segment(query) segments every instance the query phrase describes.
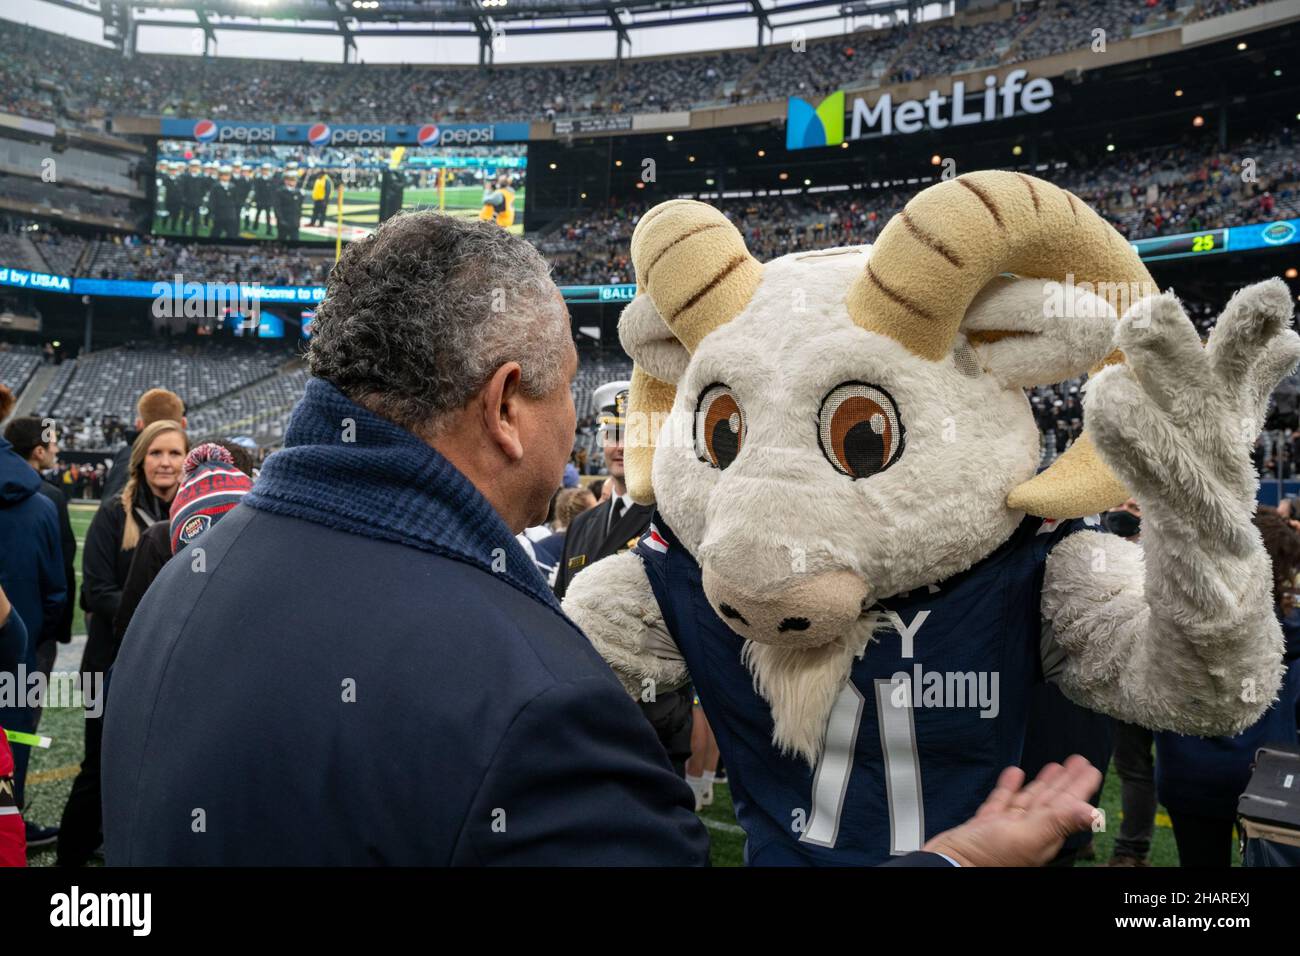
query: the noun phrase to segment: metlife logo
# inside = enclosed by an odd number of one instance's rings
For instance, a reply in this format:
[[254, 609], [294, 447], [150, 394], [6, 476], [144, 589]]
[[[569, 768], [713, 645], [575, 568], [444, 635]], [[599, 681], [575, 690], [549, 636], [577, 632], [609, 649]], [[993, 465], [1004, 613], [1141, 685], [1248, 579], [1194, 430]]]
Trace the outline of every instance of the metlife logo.
[[[1051, 108], [1054, 89], [1050, 78], [1035, 78], [1025, 82], [1028, 72], [1018, 68], [1009, 72], [1000, 84], [995, 74], [984, 77], [982, 91], [968, 91], [966, 81], [953, 81], [951, 97], [933, 89], [922, 99], [905, 100], [895, 104], [890, 93], [882, 94], [871, 104], [861, 95], [848, 102], [844, 92], [838, 90], [815, 105], [797, 97], [790, 98], [787, 110], [786, 145], [789, 150], [838, 145], [845, 141], [899, 133], [907, 134], [986, 122], [1018, 115], [1042, 113]], [[844, 130], [846, 110], [850, 120], [847, 137]]]

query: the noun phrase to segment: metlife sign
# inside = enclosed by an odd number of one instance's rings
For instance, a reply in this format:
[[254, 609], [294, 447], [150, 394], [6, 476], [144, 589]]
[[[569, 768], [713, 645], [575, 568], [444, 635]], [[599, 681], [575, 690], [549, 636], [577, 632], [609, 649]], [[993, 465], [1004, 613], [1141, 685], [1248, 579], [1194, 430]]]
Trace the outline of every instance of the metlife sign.
[[458, 146], [527, 141], [529, 133], [529, 123], [392, 125], [388, 124], [333, 124], [321, 122], [292, 124], [279, 124], [203, 119], [161, 119], [160, 134], [165, 139], [193, 140], [202, 143], [212, 142], [250, 144], [265, 143], [305, 144], [313, 146], [367, 146], [371, 145], [440, 146]]
[[[968, 91], [966, 81], [953, 81], [951, 97], [932, 89], [924, 99], [903, 100], [895, 104], [890, 93], [881, 94], [872, 104], [859, 95], [848, 102], [844, 91], [832, 93], [815, 106], [798, 97], [790, 98], [787, 111], [786, 147], [790, 150], [839, 145], [845, 141], [969, 125], [1026, 114], [1042, 113], [1051, 108], [1054, 89], [1050, 78], [1036, 78], [1026, 82], [1028, 71], [1017, 69], [1008, 73], [1000, 84], [996, 75], [986, 75], [980, 88]], [[846, 116], [849, 120], [847, 136], [845, 130]]]

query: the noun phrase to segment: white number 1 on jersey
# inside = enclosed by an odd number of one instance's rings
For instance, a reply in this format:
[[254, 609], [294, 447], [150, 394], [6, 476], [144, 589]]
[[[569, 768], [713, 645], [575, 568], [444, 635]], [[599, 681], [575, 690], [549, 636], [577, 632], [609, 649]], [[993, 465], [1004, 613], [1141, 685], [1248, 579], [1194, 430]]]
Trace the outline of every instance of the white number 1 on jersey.
[[[874, 685], [881, 749], [884, 759], [890, 819], [891, 854], [896, 855], [919, 850], [924, 841], [924, 813], [910, 678], [897, 681], [877, 679]], [[866, 702], [862, 694], [850, 679], [838, 696], [829, 717], [824, 748], [813, 780], [813, 808], [800, 842], [831, 848], [835, 846], [849, 782], [858, 733]]]

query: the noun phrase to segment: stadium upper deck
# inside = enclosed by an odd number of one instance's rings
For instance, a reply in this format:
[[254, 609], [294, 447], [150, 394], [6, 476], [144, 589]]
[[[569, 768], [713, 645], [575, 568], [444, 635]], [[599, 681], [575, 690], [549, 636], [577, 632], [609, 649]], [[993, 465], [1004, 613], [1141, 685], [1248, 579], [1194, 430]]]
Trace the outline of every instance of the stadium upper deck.
[[1259, 0], [1173, 0], [1156, 6], [1143, 0], [1059, 0], [1022, 13], [1006, 2], [989, 12], [808, 41], [805, 51], [794, 51], [789, 43], [671, 57], [565, 64], [467, 67], [333, 64], [183, 56], [140, 55], [128, 60], [114, 50], [8, 22], [0, 52], [0, 110], [65, 122], [95, 124], [115, 115], [142, 114], [285, 121], [305, 120], [409, 123], [452, 120], [512, 121], [596, 114], [656, 113], [710, 106], [766, 103], [793, 95], [814, 96], [835, 89], [883, 85], [1042, 58], [1090, 47], [1101, 28], [1110, 42], [1256, 6]]

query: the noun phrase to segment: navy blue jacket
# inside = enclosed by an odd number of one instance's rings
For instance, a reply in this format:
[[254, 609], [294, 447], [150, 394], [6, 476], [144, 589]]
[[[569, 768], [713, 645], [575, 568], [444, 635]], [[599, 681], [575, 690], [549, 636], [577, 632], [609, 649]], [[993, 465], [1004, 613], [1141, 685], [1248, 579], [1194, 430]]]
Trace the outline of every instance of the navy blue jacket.
[[0, 437], [0, 581], [14, 607], [23, 619], [28, 635], [27, 664], [32, 666], [35, 646], [42, 641], [56, 637], [67, 595], [57, 510], [53, 502], [40, 493], [42, 480], [35, 470], [13, 451], [10, 443]]
[[[58, 636], [67, 594], [57, 509], [53, 502], [39, 493], [42, 482], [37, 472], [13, 451], [10, 443], [0, 437], [0, 581], [27, 634], [23, 647], [18, 649], [14, 630], [7, 639], [0, 671], [16, 670], [23, 664], [29, 674], [36, 671], [36, 645]], [[0, 707], [0, 726], [26, 733], [34, 730], [36, 711], [26, 706]], [[30, 747], [14, 747], [16, 798], [22, 803]]]
[[289, 425], [285, 449], [270, 458], [251, 494], [198, 542], [166, 564], [137, 609], [115, 664], [105, 719], [103, 793], [107, 861], [114, 865], [474, 865], [703, 864], [709, 844], [686, 785], [674, 775], [649, 725], [588, 641], [564, 615], [534, 566], [491, 506], [448, 461], [417, 438], [350, 402], [328, 382], [312, 380]]

